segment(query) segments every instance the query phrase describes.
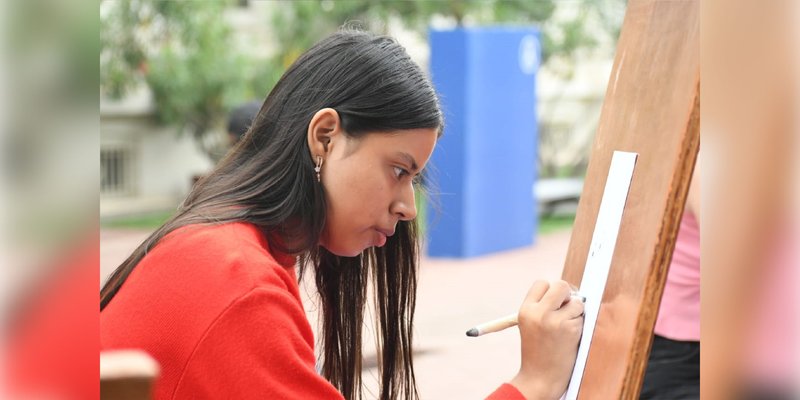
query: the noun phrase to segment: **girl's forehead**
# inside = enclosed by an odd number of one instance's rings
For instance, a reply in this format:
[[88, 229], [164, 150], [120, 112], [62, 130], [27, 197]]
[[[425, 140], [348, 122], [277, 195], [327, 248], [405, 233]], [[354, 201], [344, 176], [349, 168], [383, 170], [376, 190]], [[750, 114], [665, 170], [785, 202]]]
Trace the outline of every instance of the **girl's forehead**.
[[390, 134], [378, 135], [373, 143], [375, 147], [387, 156], [402, 162], [412, 169], [419, 170], [423, 168], [430, 157], [438, 137], [438, 131], [434, 129], [414, 129]]
[[413, 129], [415, 130], [395, 131], [384, 133], [378, 133], [366, 135], [362, 140], [370, 145], [384, 148], [387, 150], [402, 150], [406, 152], [411, 152], [426, 151], [435, 144], [437, 137], [437, 131], [433, 129]]

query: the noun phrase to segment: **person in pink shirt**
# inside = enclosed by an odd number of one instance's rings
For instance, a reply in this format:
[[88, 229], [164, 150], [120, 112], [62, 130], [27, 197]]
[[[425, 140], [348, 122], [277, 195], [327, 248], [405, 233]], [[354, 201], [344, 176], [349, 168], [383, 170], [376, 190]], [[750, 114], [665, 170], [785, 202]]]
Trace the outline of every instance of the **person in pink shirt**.
[[796, 223], [789, 222], [776, 227], [772, 235], [762, 264], [758, 266], [761, 275], [755, 293], [752, 312], [748, 313], [750, 324], [744, 337], [742, 368], [743, 395], [745, 399], [766, 400], [787, 400], [800, 398], [800, 385], [797, 379], [800, 374], [800, 342], [800, 322], [797, 315], [800, 310], [800, 297], [797, 290], [798, 267], [799, 263], [796, 244], [800, 242], [800, 230]]
[[654, 400], [669, 400], [698, 399], [700, 395], [700, 232], [700, 195], [698, 173], [699, 161], [692, 179], [669, 270], [654, 331], [654, 336], [640, 398]]

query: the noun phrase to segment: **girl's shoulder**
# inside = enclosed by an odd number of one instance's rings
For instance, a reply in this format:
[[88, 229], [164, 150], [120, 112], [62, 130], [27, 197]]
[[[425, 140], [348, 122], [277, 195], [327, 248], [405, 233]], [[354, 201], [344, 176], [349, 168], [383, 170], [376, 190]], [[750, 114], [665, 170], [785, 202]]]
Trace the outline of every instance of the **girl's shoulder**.
[[127, 285], [138, 281], [148, 287], [171, 291], [178, 291], [192, 298], [200, 296], [204, 299], [193, 299], [202, 303], [215, 296], [223, 304], [255, 288], [270, 287], [296, 293], [297, 283], [294, 267], [295, 258], [271, 252], [267, 242], [259, 228], [252, 224], [236, 222], [237, 223], [189, 225], [179, 228], [165, 236], [142, 260], [133, 272]]
[[157, 246], [169, 251], [189, 251], [213, 258], [230, 258], [234, 256], [248, 256], [252, 262], [264, 257], [286, 268], [294, 267], [296, 261], [295, 257], [271, 250], [269, 244], [260, 228], [253, 224], [245, 222], [231, 222], [218, 224], [194, 224], [181, 227], [171, 232], [163, 238]]

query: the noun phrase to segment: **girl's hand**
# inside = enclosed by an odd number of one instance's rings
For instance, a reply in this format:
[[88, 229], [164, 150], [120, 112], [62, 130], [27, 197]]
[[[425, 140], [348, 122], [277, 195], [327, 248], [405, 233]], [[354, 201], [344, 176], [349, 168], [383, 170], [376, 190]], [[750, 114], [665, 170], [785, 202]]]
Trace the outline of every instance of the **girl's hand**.
[[571, 297], [572, 289], [567, 282], [558, 280], [553, 282], [537, 281], [532, 285], [520, 309], [518, 317], [521, 340], [521, 365], [519, 373], [510, 382], [529, 400], [539, 399], [556, 400], [565, 392], [575, 363], [579, 342], [583, 327], [584, 304], [579, 298]]

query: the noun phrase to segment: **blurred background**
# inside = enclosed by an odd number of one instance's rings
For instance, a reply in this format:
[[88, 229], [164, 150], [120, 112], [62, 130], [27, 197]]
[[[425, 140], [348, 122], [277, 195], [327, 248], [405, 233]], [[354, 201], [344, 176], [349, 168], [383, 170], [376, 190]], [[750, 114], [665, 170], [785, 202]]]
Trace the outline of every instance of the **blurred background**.
[[[525, 201], [532, 219], [524, 231], [529, 243], [470, 256], [423, 258], [416, 322], [417, 372], [422, 399], [480, 398], [518, 370], [518, 338], [512, 330], [468, 341], [463, 332], [472, 325], [516, 310], [532, 280], [559, 277], [598, 119], [625, 10], [625, 0], [255, 1], [200, 1], [104, 0], [100, 1], [14, 0], [0, 4], [0, 305], [2, 313], [2, 398], [87, 398], [86, 393], [97, 393], [97, 290], [108, 273], [178, 206], [196, 178], [208, 172], [226, 151], [254, 103], [261, 103], [286, 66], [317, 40], [347, 23], [396, 37], [428, 73], [437, 55], [431, 45], [432, 32], [492, 29], [529, 29], [535, 32], [532, 87], [534, 108], [529, 112], [530, 142]], [[777, 211], [779, 219], [798, 222], [798, 118], [800, 9], [789, 2], [703, 1], [702, 140], [710, 154], [703, 158], [704, 205], [709, 212], [703, 235], [703, 369], [704, 388], [730, 388], [736, 380], [738, 328], [756, 319], [739, 307], [751, 298], [740, 289], [760, 274], [765, 245], [755, 240], [776, 216], [747, 210]], [[795, 309], [780, 310], [786, 327], [800, 320]], [[374, 384], [374, 361], [365, 360], [365, 384]], [[781, 354], [800, 361], [797, 346]], [[307, 290], [309, 316], [314, 319], [313, 295]], [[794, 281], [798, 247], [792, 244]]]

